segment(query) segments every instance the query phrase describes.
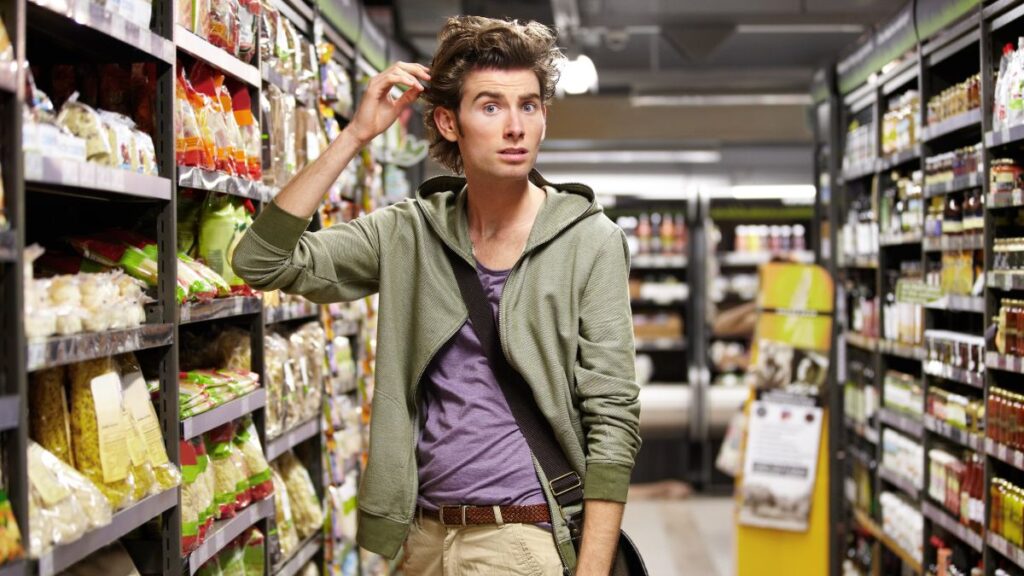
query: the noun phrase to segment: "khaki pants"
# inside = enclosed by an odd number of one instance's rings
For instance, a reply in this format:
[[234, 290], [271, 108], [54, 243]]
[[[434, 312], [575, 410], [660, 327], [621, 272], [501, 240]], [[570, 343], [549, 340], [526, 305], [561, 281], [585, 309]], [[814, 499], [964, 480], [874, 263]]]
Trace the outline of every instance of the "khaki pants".
[[405, 544], [403, 570], [404, 576], [562, 576], [562, 564], [551, 533], [537, 526], [517, 523], [476, 526], [445, 526], [435, 520], [417, 519], [413, 524]]

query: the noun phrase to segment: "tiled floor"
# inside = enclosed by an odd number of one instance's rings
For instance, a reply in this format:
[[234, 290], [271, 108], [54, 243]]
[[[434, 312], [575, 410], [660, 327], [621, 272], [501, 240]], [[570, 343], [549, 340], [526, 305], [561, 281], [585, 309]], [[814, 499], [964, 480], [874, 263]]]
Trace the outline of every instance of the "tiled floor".
[[635, 500], [627, 505], [623, 527], [639, 547], [652, 576], [733, 576], [735, 535], [733, 517], [733, 501], [731, 497], [707, 497], [695, 496], [685, 500], [660, 501], [656, 500]]

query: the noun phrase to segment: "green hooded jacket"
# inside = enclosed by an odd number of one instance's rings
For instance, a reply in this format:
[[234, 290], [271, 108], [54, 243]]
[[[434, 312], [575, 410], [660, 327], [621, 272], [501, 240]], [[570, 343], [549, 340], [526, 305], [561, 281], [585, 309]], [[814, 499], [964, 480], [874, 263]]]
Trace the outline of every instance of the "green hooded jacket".
[[[237, 246], [232, 262], [233, 270], [255, 288], [301, 294], [318, 303], [354, 300], [379, 292], [377, 359], [368, 463], [359, 491], [358, 543], [384, 557], [396, 557], [414, 519], [418, 487], [416, 444], [419, 432], [420, 382], [431, 360], [469, 319], [442, 243], [474, 264], [467, 221], [465, 179], [441, 176], [424, 182], [415, 198], [315, 233], [304, 232], [309, 222], [268, 204]], [[530, 180], [548, 192], [522, 254], [507, 279], [500, 305], [500, 340], [511, 365], [524, 377], [574, 469], [584, 478], [584, 498], [625, 502], [636, 453], [640, 447], [638, 388], [635, 380], [633, 331], [628, 287], [629, 255], [623, 232], [606, 216], [589, 188], [578, 184], [550, 185], [534, 170]], [[565, 522], [541, 470], [535, 465], [551, 507], [555, 539], [567, 570], [574, 571], [576, 559]], [[486, 427], [486, 421], [467, 424]]]

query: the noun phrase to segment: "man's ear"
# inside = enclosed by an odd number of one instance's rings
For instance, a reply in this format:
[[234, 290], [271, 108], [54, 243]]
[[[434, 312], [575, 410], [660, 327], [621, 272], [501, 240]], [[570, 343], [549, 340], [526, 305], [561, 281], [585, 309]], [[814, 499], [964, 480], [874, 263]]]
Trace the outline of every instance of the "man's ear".
[[542, 128], [541, 141], [545, 140], [546, 134], [546, 121], [548, 110], [548, 105], [542, 105], [542, 112], [543, 124]]
[[453, 111], [444, 107], [439, 106], [434, 109], [434, 121], [441, 136], [450, 142], [457, 142], [458, 138], [458, 133], [457, 120]]

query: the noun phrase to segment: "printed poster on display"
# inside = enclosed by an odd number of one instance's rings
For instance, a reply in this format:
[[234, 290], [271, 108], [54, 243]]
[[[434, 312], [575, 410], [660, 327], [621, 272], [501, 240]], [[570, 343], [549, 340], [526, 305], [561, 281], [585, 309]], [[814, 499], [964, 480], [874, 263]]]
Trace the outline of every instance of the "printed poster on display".
[[823, 403], [828, 373], [832, 334], [833, 284], [826, 271], [815, 265], [769, 264], [761, 268], [761, 287], [758, 302], [759, 311], [751, 362], [747, 378], [755, 393], [749, 408], [742, 476], [740, 482], [740, 524], [789, 531], [807, 531], [816, 478], [824, 414]]

